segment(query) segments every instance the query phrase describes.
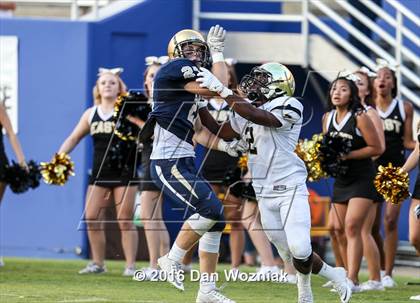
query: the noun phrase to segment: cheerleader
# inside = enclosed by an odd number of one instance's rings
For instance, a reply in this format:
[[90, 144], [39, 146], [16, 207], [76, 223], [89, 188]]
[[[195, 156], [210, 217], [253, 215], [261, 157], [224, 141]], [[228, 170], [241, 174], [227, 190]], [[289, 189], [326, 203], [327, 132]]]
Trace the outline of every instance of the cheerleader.
[[352, 144], [351, 152], [343, 157], [349, 169], [346, 174], [337, 177], [334, 184], [332, 201], [334, 229], [339, 245], [342, 258], [347, 261], [348, 276], [353, 292], [361, 291], [358, 285], [358, 275], [363, 251], [361, 230], [366, 218], [366, 214], [371, 207], [376, 193], [373, 184], [375, 172], [371, 157], [378, 156], [383, 152], [378, 135], [374, 126], [360, 102], [357, 86], [353, 80], [354, 75], [346, 77], [338, 77], [330, 86], [328, 98], [328, 102], [332, 110], [324, 115], [323, 122], [323, 134], [337, 132], [342, 136], [351, 139]]
[[89, 179], [89, 184], [86, 195], [85, 213], [89, 241], [93, 260], [78, 274], [103, 273], [107, 271], [104, 264], [106, 243], [105, 234], [103, 223], [104, 219], [104, 210], [112, 206], [112, 199], [115, 204], [118, 223], [121, 230], [122, 244], [126, 261], [126, 267], [123, 273], [124, 276], [133, 276], [135, 269], [135, 263], [138, 241], [138, 234], [133, 222], [134, 203], [136, 190], [135, 184], [129, 182], [136, 178], [135, 155], [136, 151], [135, 147], [124, 151], [125, 154], [121, 156], [121, 166], [116, 168], [109, 151], [115, 146], [115, 140], [120, 140], [113, 133], [115, 125], [113, 121], [114, 107], [118, 95], [126, 91], [126, 87], [119, 75], [123, 69], [100, 69], [97, 81], [93, 91], [95, 105], [85, 111], [80, 120], [70, 135], [61, 146], [58, 152], [70, 153], [80, 141], [84, 137], [89, 134], [92, 136], [94, 148], [92, 172]]
[[[5, 181], [5, 172], [6, 166], [9, 162], [5, 151], [3, 140], [3, 127], [5, 131], [18, 162], [21, 166], [27, 169], [27, 165], [26, 163], [24, 154], [22, 150], [21, 145], [18, 138], [13, 130], [12, 125], [7, 113], [4, 105], [0, 102], [0, 206], [7, 185]], [[5, 265], [4, 264], [2, 257], [0, 257], [0, 267]]]
[[419, 163], [419, 170], [416, 181], [414, 190], [412, 194], [412, 199], [410, 208], [409, 213], [409, 239], [411, 243], [415, 248], [419, 256], [420, 254], [420, 165], [419, 158], [420, 126], [420, 122], [417, 127], [417, 136], [418, 142], [417, 142], [414, 150], [407, 159], [402, 169], [404, 171], [408, 173], [410, 171]]
[[[374, 100], [377, 110], [383, 122], [386, 148], [385, 151], [376, 161], [377, 166], [381, 165], [386, 166], [391, 163], [395, 166], [402, 166], [405, 161], [404, 153], [406, 149], [415, 149], [415, 142], [412, 138], [413, 106], [409, 103], [396, 98], [398, 89], [394, 68], [385, 61], [378, 59], [377, 76], [374, 81], [374, 87], [376, 94]], [[385, 238], [384, 245], [385, 257], [384, 264], [380, 264], [385, 271], [382, 281], [384, 287], [393, 287], [396, 285], [392, 277], [392, 272], [394, 265], [395, 256], [398, 244], [398, 219], [401, 205], [395, 205], [391, 203], [386, 203], [384, 222]], [[378, 218], [377, 222], [380, 222], [381, 210], [381, 204], [377, 213]]]
[[21, 145], [12, 127], [12, 125], [5, 108], [3, 104], [0, 103], [0, 205], [7, 185], [4, 179], [6, 165], [9, 163], [5, 150], [3, 140], [3, 127], [5, 131], [18, 162], [22, 167], [27, 168], [27, 164], [26, 163], [24, 154], [22, 150]]
[[[146, 280], [150, 280], [152, 272], [158, 269], [157, 259], [169, 252], [170, 241], [168, 232], [165, 224], [163, 220], [162, 209], [163, 201], [161, 192], [156, 186], [152, 180], [150, 174], [150, 157], [152, 150], [153, 141], [151, 139], [150, 142], [144, 142], [141, 154], [141, 163], [143, 174], [139, 189], [141, 192], [141, 208], [140, 213], [145, 232], [149, 255], [149, 267], [142, 269], [145, 274]], [[145, 58], [147, 67], [143, 75], [144, 92], [149, 101], [150, 106], [152, 104], [153, 82], [154, 77], [161, 65], [169, 61], [167, 56], [158, 57], [150, 56]], [[139, 119], [129, 118], [141, 128], [145, 123]]]
[[[372, 229], [375, 221], [377, 209], [380, 203], [373, 203], [369, 210], [367, 218], [364, 223], [362, 229], [363, 253], [366, 259], [369, 273], [369, 280], [361, 284], [361, 291], [376, 290], [383, 290], [384, 288], [381, 282], [380, 271], [380, 253], [378, 247], [372, 234]], [[357, 77], [356, 84], [358, 88], [359, 96], [362, 105], [365, 109], [367, 115], [371, 120], [377, 132], [380, 141], [381, 149], [385, 151], [385, 140], [382, 120], [381, 119], [375, 107], [373, 100], [374, 91], [373, 84], [373, 80], [377, 75], [365, 67], [363, 67], [354, 73]], [[374, 199], [375, 202], [379, 199]], [[374, 161], [375, 157], [372, 158]]]

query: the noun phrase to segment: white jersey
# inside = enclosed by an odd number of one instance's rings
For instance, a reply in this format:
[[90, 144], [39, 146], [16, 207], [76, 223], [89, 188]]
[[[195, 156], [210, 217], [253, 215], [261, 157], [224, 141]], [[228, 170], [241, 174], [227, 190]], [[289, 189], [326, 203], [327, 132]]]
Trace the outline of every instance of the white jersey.
[[248, 165], [252, 178], [253, 186], [257, 196], [261, 197], [268, 196], [288, 195], [297, 188], [299, 193], [308, 194], [306, 187], [307, 172], [304, 162], [295, 154], [295, 149], [298, 141], [303, 119], [302, 115], [303, 111], [303, 106], [297, 99], [288, 97], [279, 97], [260, 106], [259, 109], [265, 110], [275, 115], [282, 125], [278, 128], [262, 126], [251, 122], [240, 116], [236, 112], [231, 121], [231, 125], [234, 131], [241, 135], [249, 144], [248, 161]]
[[150, 158], [151, 160], [168, 159], [173, 159], [189, 157], [195, 157], [194, 146], [185, 141], [180, 139], [175, 135], [156, 124], [154, 131], [153, 149]]

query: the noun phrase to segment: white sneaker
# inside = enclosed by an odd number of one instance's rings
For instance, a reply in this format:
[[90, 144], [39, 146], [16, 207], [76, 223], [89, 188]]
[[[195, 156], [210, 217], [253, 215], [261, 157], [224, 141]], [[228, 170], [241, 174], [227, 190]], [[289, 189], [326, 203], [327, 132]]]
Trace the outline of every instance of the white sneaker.
[[291, 284], [296, 284], [297, 282], [297, 276], [293, 274], [290, 274], [286, 273], [286, 283]]
[[161, 269], [161, 270], [165, 272], [167, 277], [167, 281], [173, 285], [178, 289], [182, 291], [184, 291], [184, 287], [183, 283], [184, 273], [181, 268], [181, 263], [172, 260], [168, 258], [168, 254], [166, 254], [158, 259], [158, 264]]
[[192, 267], [192, 263], [188, 264], [181, 264], [181, 269], [186, 273], [191, 273]]
[[298, 303], [313, 303], [313, 296], [311, 287], [310, 276], [307, 281], [303, 281], [302, 278], [303, 274], [298, 273], [297, 276], [298, 299]]
[[345, 303], [349, 302], [352, 295], [352, 289], [350, 284], [349, 286], [348, 280], [346, 277], [347, 274], [345, 269], [341, 267], [337, 267], [332, 269], [334, 272], [335, 276], [334, 280], [331, 281], [333, 289], [335, 289], [339, 295], [341, 303]]
[[353, 281], [347, 278], [347, 283], [350, 288], [352, 293], [356, 293], [361, 292], [361, 288], [360, 285], [357, 285], [353, 283]]
[[106, 267], [104, 266], [100, 266], [93, 262], [89, 262], [86, 267], [79, 271], [78, 273], [81, 274], [99, 274], [107, 272]]
[[270, 281], [271, 279], [271, 274], [279, 274], [281, 273], [280, 269], [276, 266], [261, 266], [257, 271], [256, 280], [254, 281]]
[[204, 292], [200, 290], [199, 289], [198, 294], [196, 299], [196, 303], [236, 303], [236, 302], [228, 298], [224, 295], [217, 289], [213, 289], [207, 293]]
[[398, 285], [396, 283], [391, 276], [387, 275], [382, 278], [382, 285], [386, 288], [392, 288]]
[[160, 277], [159, 272], [160, 270], [159, 269], [155, 269], [148, 267], [147, 268], [143, 268], [134, 272], [133, 276], [133, 280], [140, 282], [147, 281], [160, 281], [159, 279]]
[[133, 277], [133, 276], [136, 271], [135, 267], [126, 267], [122, 275], [125, 276]]
[[380, 281], [368, 280], [360, 285], [361, 291], [361, 292], [366, 291], [375, 291], [373, 290], [380, 291], [384, 291], [385, 289], [383, 285]]
[[333, 282], [332, 281], [328, 281], [321, 286], [324, 288], [332, 288], [333, 286]]
[[420, 301], [420, 295], [415, 295], [417, 296], [412, 296], [411, 295], [410, 300], [419, 301]]

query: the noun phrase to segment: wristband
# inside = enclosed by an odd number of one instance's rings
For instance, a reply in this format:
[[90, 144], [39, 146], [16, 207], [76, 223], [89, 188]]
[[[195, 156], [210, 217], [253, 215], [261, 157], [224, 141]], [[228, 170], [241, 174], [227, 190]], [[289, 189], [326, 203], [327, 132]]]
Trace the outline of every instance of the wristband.
[[220, 62], [225, 61], [224, 56], [222, 52], [216, 52], [211, 55], [212, 57], [213, 64], [216, 63]]
[[225, 99], [229, 96], [233, 95], [233, 94], [232, 90], [228, 89], [227, 87], [223, 87], [223, 88], [219, 93], [220, 96], [224, 99]]

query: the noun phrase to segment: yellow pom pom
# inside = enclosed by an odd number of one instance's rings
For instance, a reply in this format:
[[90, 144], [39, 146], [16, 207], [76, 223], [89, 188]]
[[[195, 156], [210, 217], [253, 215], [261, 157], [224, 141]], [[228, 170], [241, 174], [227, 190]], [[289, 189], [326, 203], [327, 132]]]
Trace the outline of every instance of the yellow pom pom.
[[61, 154], [56, 153], [51, 161], [52, 162], [41, 162], [40, 164], [42, 177], [47, 184], [64, 185], [68, 181], [69, 177], [74, 175], [74, 164], [71, 160], [70, 156], [65, 153], [59, 153]]
[[304, 161], [307, 169], [308, 175], [308, 180], [311, 182], [320, 180], [322, 178], [326, 178], [327, 174], [322, 170], [319, 155], [319, 149], [320, 143], [323, 137], [322, 134], [314, 134], [311, 140], [306, 139], [304, 140], [299, 140], [295, 151], [298, 156]]
[[409, 178], [408, 173], [403, 171], [400, 167], [393, 167], [390, 162], [387, 167], [379, 166], [377, 174], [375, 178], [374, 183], [376, 190], [384, 197], [385, 201], [395, 204], [401, 204], [404, 200], [410, 196], [409, 189]]
[[246, 155], [242, 155], [239, 159], [237, 163], [237, 166], [242, 169], [242, 170], [247, 169], [248, 161], [248, 156]]

